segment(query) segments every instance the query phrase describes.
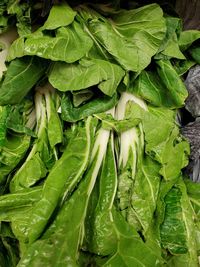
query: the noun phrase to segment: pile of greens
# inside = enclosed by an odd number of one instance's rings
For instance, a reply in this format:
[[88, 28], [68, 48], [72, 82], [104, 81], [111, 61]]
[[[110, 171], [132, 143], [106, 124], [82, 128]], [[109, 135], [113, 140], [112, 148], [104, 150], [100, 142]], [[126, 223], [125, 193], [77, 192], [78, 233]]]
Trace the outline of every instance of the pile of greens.
[[[48, 15], [44, 11], [44, 3], [36, 2], [5, 0], [0, 5], [1, 56], [0, 107], [0, 266], [5, 267], [11, 266], [26, 267], [55, 266], [151, 267], [155, 266], [194, 267], [199, 266], [200, 248], [200, 184], [191, 182], [182, 172], [189, 162], [190, 147], [187, 140], [180, 134], [177, 115], [184, 104], [188, 94], [183, 81], [188, 70], [200, 61], [199, 30], [182, 31], [181, 19], [163, 11], [158, 4], [151, 4], [135, 8], [123, 9], [116, 6], [97, 4], [79, 5], [72, 7], [63, 1], [52, 6]], [[34, 22], [33, 18], [37, 9], [44, 13], [39, 25]], [[16, 24], [17, 35], [14, 29], [9, 28]]]

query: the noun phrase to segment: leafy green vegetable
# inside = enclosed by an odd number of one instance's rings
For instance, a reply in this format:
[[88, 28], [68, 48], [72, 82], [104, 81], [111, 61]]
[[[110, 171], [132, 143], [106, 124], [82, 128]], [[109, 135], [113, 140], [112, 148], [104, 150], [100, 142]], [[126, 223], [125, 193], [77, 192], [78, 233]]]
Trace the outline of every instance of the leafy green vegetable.
[[157, 69], [159, 77], [160, 77], [165, 87], [166, 87], [174, 101], [176, 105], [176, 107], [180, 107], [184, 105], [184, 102], [188, 94], [183, 82], [174, 69], [171, 64], [170, 61], [166, 60], [160, 60], [156, 62], [158, 67]]
[[[0, 217], [0, 266], [5, 267], [67, 266], [142, 267], [164, 266], [175, 267], [197, 267], [200, 254], [200, 187], [183, 176], [184, 169], [189, 161], [190, 145], [180, 133], [177, 117], [188, 96], [184, 83], [185, 74], [194, 65], [199, 62], [199, 32], [195, 30], [182, 31], [182, 22], [172, 10], [164, 7], [164, 14], [161, 7], [156, 3], [145, 5], [141, 2], [133, 2], [111, 1], [107, 4], [97, 3], [84, 4], [77, 1], [33, 1], [3, 0], [0, 4], [0, 33], [13, 26], [14, 28], [0, 36]], [[197, 162], [194, 172], [199, 171]]]
[[200, 32], [196, 30], [186, 30], [188, 31], [184, 31], [180, 33], [179, 44], [180, 47], [183, 52], [185, 50], [192, 45], [192, 43], [200, 38]]
[[[37, 138], [26, 160], [19, 170], [15, 174], [10, 184], [10, 190], [13, 192], [20, 190], [22, 188], [26, 188], [34, 185], [36, 182], [45, 177], [49, 169], [51, 169], [52, 165], [57, 158], [57, 157], [54, 151], [54, 146], [58, 143], [62, 142], [62, 130], [60, 121], [56, 111], [52, 97], [50, 91], [48, 87], [45, 87], [39, 90], [38, 90], [35, 96], [36, 107], [37, 131]], [[55, 135], [55, 129], [57, 133]]]
[[106, 61], [102, 60], [93, 59], [93, 60], [82, 59], [79, 64], [75, 63], [74, 64], [56, 63], [53, 68], [49, 76], [49, 81], [53, 86], [61, 91], [71, 91], [84, 89], [90, 87], [94, 85], [98, 85], [98, 87], [105, 95], [112, 96], [116, 91], [117, 87], [125, 74], [123, 70], [118, 65], [112, 64]]
[[96, 98], [95, 98], [79, 107], [74, 107], [72, 101], [70, 97], [70, 94], [65, 94], [62, 99], [61, 101], [61, 105], [62, 119], [69, 122], [75, 122], [80, 120], [95, 113], [99, 113], [104, 112], [112, 108], [116, 105], [118, 99], [118, 95], [116, 93], [111, 97], [107, 96], [103, 96]]
[[[178, 183], [168, 192], [165, 198], [166, 206], [165, 217], [163, 225], [161, 225], [161, 238], [163, 245], [168, 247], [168, 248], [172, 253], [177, 255], [180, 254], [182, 255], [172, 257], [169, 262], [169, 266], [198, 266], [197, 249], [196, 250], [195, 226], [193, 220], [193, 212], [190, 205], [189, 199], [186, 192], [186, 188], [183, 182], [179, 179]], [[179, 230], [173, 230], [177, 228]]]
[[1, 116], [0, 121], [0, 147], [2, 147], [5, 143], [6, 136], [7, 124], [7, 118], [9, 114], [10, 110], [10, 107], [8, 106], [4, 106], [6, 107], [0, 107], [0, 112]]
[[198, 64], [200, 64], [200, 51], [199, 47], [193, 47], [195, 48], [191, 48], [189, 51], [189, 52], [191, 55], [193, 60]]
[[187, 96], [187, 91], [185, 86], [170, 62], [166, 60], [158, 60], [156, 62], [157, 66], [156, 70], [152, 71], [147, 71], [143, 70], [137, 78], [131, 83], [129, 87], [129, 91], [136, 94], [155, 106], [165, 107], [172, 108], [177, 108], [182, 107]]
[[4, 145], [1, 149], [0, 152], [0, 183], [4, 183], [5, 181], [6, 176], [11, 172], [12, 172], [17, 165], [24, 157], [30, 145], [30, 137], [31, 136], [14, 134], [8, 137], [7, 137]]
[[54, 37], [49, 34], [38, 31], [31, 35], [29, 35], [25, 38], [18, 39], [11, 45], [7, 59], [10, 61], [18, 57], [22, 57], [26, 55], [36, 55], [36, 56], [48, 59], [55, 61], [64, 61], [68, 63], [72, 63], [78, 60], [84, 56], [91, 48], [93, 43], [89, 36], [84, 32], [79, 23], [75, 21], [67, 27], [61, 27], [56, 30], [56, 36]]
[[[64, 193], [66, 197], [70, 191], [73, 190], [76, 185], [80, 180], [82, 175], [86, 168], [88, 164], [88, 160], [91, 147], [91, 139], [92, 131], [91, 127], [93, 126], [91, 116], [86, 121], [85, 127], [80, 127], [74, 131], [74, 135], [67, 146], [67, 148], [60, 159], [56, 163], [49, 174], [43, 188], [42, 197], [40, 201], [35, 205], [31, 214], [30, 219], [31, 223], [26, 230], [29, 244], [37, 239], [42, 232], [54, 210], [63, 196]], [[77, 151], [76, 155], [74, 155], [73, 151]], [[55, 178], [57, 182], [55, 186]]]
[[30, 90], [43, 75], [47, 67], [47, 62], [36, 57], [23, 57], [25, 58], [15, 60], [10, 63], [8, 69], [4, 78], [1, 82], [0, 87], [0, 105], [13, 104], [19, 103], [26, 95]]
[[[180, 50], [178, 42], [178, 36], [180, 32], [180, 28], [181, 20], [178, 18], [171, 17], [167, 16], [166, 19], [166, 23], [167, 29], [165, 37], [162, 42], [161, 46], [160, 46], [159, 51], [162, 55], [172, 58], [170, 57], [181, 59], [185, 59], [185, 57]], [[155, 56], [158, 57], [159, 57], [159, 55]]]
[[67, 26], [73, 22], [76, 15], [76, 12], [72, 9], [70, 8], [68, 4], [64, 3], [60, 3], [59, 5], [54, 5], [51, 9], [49, 15], [47, 19], [42, 27], [43, 30], [53, 30], [60, 27]]
[[[43, 238], [39, 241], [37, 241], [31, 245], [27, 251], [27, 255], [20, 261], [19, 266], [26, 266], [27, 262], [32, 266], [36, 265], [42, 262], [44, 264], [48, 263], [49, 266], [55, 266], [55, 264], [63, 265], [65, 264], [69, 264], [72, 266], [77, 266], [78, 253], [78, 249], [82, 242], [83, 238], [84, 230], [83, 230], [87, 207], [90, 195], [94, 186], [97, 176], [106, 152], [108, 139], [109, 139], [109, 131], [104, 130], [100, 129], [97, 135], [92, 152], [92, 162], [90, 165], [87, 173], [79, 186], [79, 189], [75, 191], [72, 195], [69, 200], [64, 203], [54, 223], [50, 226], [49, 230], [45, 233]], [[59, 243], [55, 250], [51, 250], [51, 247], [54, 246], [54, 239]], [[72, 223], [74, 227], [69, 231], [68, 231]], [[61, 252], [60, 250], [60, 245], [64, 248]], [[42, 247], [42, 250], [38, 251], [38, 247]], [[75, 206], [78, 212], [74, 212]], [[76, 145], [77, 140], [73, 140]], [[104, 144], [101, 144], [102, 140], [104, 140]], [[37, 257], [33, 256], [37, 254]]]
[[165, 22], [163, 16], [162, 11], [158, 5], [152, 4], [138, 9], [127, 11], [123, 10], [113, 17], [113, 22], [97, 20], [92, 20], [88, 22], [88, 26], [91, 32], [98, 41], [119, 63], [125, 70], [140, 71], [146, 67], [150, 63], [152, 55], [155, 55], [165, 34]]
[[[187, 142], [179, 135], [179, 131], [177, 127], [174, 123], [174, 112], [164, 108], [158, 108], [149, 106], [147, 112], [138, 105], [129, 103], [128, 112], [132, 113], [133, 118], [137, 118], [141, 119], [145, 136], [146, 147], [145, 152], [162, 165], [160, 172], [165, 179], [173, 179], [177, 178], [180, 174], [182, 168], [186, 166], [188, 162], [189, 146]], [[165, 123], [165, 127], [161, 127], [163, 122]], [[177, 155], [183, 155], [181, 157]]]

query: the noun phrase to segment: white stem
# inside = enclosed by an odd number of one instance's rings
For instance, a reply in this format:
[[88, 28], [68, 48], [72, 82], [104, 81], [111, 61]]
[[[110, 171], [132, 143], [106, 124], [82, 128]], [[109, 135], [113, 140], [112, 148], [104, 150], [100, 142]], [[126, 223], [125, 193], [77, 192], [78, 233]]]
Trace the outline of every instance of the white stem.
[[3, 72], [7, 70], [5, 63], [9, 48], [11, 44], [17, 37], [17, 33], [15, 29], [11, 29], [5, 33], [1, 34], [0, 38], [0, 42], [5, 46], [5, 48], [4, 50], [0, 52], [0, 79], [2, 78]]
[[116, 112], [115, 115], [118, 120], [120, 120], [124, 119], [125, 115], [126, 107], [127, 102], [130, 101], [134, 102], [144, 109], [144, 110], [148, 110], [147, 107], [146, 103], [141, 99], [137, 97], [130, 93], [124, 92], [123, 92], [116, 108]]

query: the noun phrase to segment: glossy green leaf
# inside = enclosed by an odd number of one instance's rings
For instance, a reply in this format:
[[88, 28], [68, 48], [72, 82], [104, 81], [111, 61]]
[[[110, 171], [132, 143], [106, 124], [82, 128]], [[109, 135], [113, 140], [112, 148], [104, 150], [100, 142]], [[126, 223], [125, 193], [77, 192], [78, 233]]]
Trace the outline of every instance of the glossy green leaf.
[[117, 249], [115, 253], [109, 258], [103, 266], [106, 267], [116, 267], [114, 266], [129, 267], [136, 266], [140, 267], [144, 266], [148, 267], [153, 266], [162, 266], [158, 258], [150, 248], [148, 248], [138, 236], [135, 230], [128, 225], [120, 215], [113, 211], [113, 226], [117, 236], [118, 241], [117, 245]]
[[[67, 195], [71, 190], [73, 190], [77, 183], [80, 181], [81, 177], [87, 166], [90, 153], [91, 139], [92, 121], [90, 116], [86, 121], [85, 127], [79, 127], [75, 132], [62, 156], [56, 163], [53, 167], [46, 180], [44, 186], [41, 199], [34, 207], [31, 214], [30, 219], [31, 222], [26, 231], [29, 243], [31, 243], [37, 239], [40, 235], [44, 229], [53, 212], [63, 196], [63, 194]], [[55, 183], [55, 178], [57, 182]]]
[[61, 27], [57, 30], [55, 38], [45, 33], [40, 32], [36, 32], [29, 36], [25, 39], [21, 38], [16, 40], [11, 46], [8, 55], [8, 61], [15, 59], [17, 57], [21, 57], [25, 55], [30, 55], [34, 56], [34, 55], [54, 61], [64, 61], [68, 63], [71, 63], [76, 61], [83, 57], [90, 49], [92, 47], [93, 43], [91, 39], [84, 31], [81, 26], [78, 22], [74, 21], [72, 24], [66, 27]]
[[96, 186], [98, 187], [98, 197], [96, 205], [93, 211], [89, 206], [87, 217], [85, 224], [85, 240], [87, 247], [89, 251], [98, 255], [108, 255], [112, 253], [116, 250], [117, 237], [112, 226], [111, 213], [112, 208], [115, 197], [117, 186], [117, 181], [116, 164], [114, 156], [113, 145], [113, 136], [112, 136], [109, 143], [107, 153], [104, 159], [101, 174], [98, 182]]
[[[179, 180], [177, 184], [173, 187], [169, 193], [169, 197], [165, 197], [169, 200], [168, 203], [168, 207], [165, 211], [169, 212], [167, 217], [167, 213], [166, 215], [164, 223], [169, 224], [169, 227], [164, 228], [165, 232], [164, 236], [166, 237], [168, 236], [167, 240], [171, 240], [168, 245], [172, 249], [175, 254], [181, 254], [183, 255], [174, 256], [169, 262], [168, 266], [182, 266], [187, 267], [185, 266], [197, 267], [198, 265], [197, 248], [197, 244], [195, 236], [195, 225], [193, 219], [193, 213], [187, 193], [185, 185], [183, 181]], [[179, 231], [171, 230], [176, 228], [177, 226]], [[174, 209], [171, 207], [174, 206]], [[162, 237], [162, 231], [161, 234]]]
[[[48, 264], [48, 266], [63, 265], [77, 266], [78, 254], [79, 247], [82, 243], [84, 232], [84, 224], [89, 198], [93, 189], [99, 171], [107, 149], [107, 144], [109, 137], [109, 131], [107, 131], [100, 129], [97, 135], [92, 152], [92, 157], [93, 161], [90, 165], [88, 170], [80, 184], [78, 189], [72, 195], [63, 205], [56, 219], [41, 239], [30, 245], [24, 257], [20, 260], [19, 266], [35, 266], [39, 264]], [[58, 246], [54, 247], [54, 242], [56, 242]], [[104, 138], [104, 144], [102, 144], [102, 138]], [[75, 138], [73, 141], [78, 142]], [[72, 224], [74, 228], [70, 228]], [[75, 207], [77, 212], [74, 212]], [[63, 249], [59, 250], [61, 246]]]
[[47, 62], [36, 57], [25, 57], [21, 59], [16, 59], [12, 61], [9, 65], [8, 69], [4, 78], [1, 82], [0, 87], [0, 105], [13, 104], [19, 103], [26, 95], [36, 83], [44, 74], [47, 67]]
[[17, 208], [31, 205], [35, 202], [39, 200], [41, 196], [42, 191], [42, 187], [40, 186], [38, 186], [33, 188], [27, 189], [25, 189], [18, 193], [11, 194], [7, 194], [0, 196], [0, 208], [1, 212], [5, 212], [8, 210], [17, 209]]
[[30, 136], [24, 135], [18, 135], [14, 134], [6, 138], [5, 145], [1, 148], [0, 155], [0, 183], [4, 182], [5, 181], [5, 177], [11, 172], [24, 157], [30, 145]]

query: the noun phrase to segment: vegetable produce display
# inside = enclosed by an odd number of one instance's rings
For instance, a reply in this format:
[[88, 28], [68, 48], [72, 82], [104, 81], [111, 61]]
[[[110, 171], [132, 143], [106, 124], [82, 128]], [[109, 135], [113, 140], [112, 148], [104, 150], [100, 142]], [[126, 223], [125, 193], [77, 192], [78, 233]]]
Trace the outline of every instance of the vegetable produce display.
[[[191, 71], [184, 84], [188, 71], [194, 66], [195, 75], [199, 71], [196, 65], [200, 63], [200, 32], [196, 30], [183, 31], [181, 21], [176, 14], [154, 3], [142, 5], [132, 1], [125, 7], [116, 0], [107, 4], [78, 4], [62, 1], [26, 1], [4, 0], [0, 3], [0, 141], [0, 267], [90, 267], [154, 267], [158, 266], [179, 267], [198, 267], [200, 255], [200, 184], [191, 180], [185, 169], [193, 161], [198, 161], [193, 172], [196, 181], [200, 178], [199, 152], [193, 152], [193, 148], [199, 144], [199, 139], [193, 142], [192, 133], [198, 135], [199, 119], [180, 130], [180, 115], [190, 91], [187, 80], [193, 75]], [[199, 107], [194, 107], [189, 99], [194, 98], [191, 94], [187, 101], [186, 108], [198, 117]], [[190, 142], [192, 151], [190, 160]]]

